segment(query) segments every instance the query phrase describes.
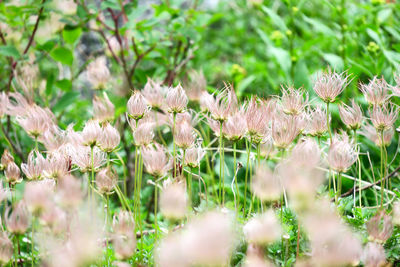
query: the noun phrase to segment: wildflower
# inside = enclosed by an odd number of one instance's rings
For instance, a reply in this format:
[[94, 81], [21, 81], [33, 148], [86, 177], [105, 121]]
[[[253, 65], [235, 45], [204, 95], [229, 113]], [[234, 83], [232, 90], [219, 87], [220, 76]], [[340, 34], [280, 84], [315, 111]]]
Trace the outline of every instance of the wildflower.
[[392, 218], [383, 211], [377, 211], [379, 212], [366, 223], [368, 234], [369, 232], [369, 239], [378, 243], [385, 243], [387, 239], [389, 239], [392, 235], [393, 229], [393, 225], [391, 219]]
[[0, 182], [0, 203], [7, 199], [8, 196], [10, 191], [9, 189], [4, 187], [2, 182], [1, 184]]
[[183, 244], [185, 248], [184, 254], [194, 265], [203, 266], [221, 266], [227, 263], [229, 260], [231, 252], [234, 247], [234, 233], [230, 217], [228, 215], [218, 212], [209, 212], [200, 217], [195, 219], [188, 223], [185, 237], [183, 237]]
[[109, 153], [110, 153], [116, 149], [120, 142], [120, 135], [118, 131], [111, 124], [107, 123], [104, 127], [103, 125], [102, 134], [100, 135], [99, 142], [99, 146], [104, 152]]
[[52, 152], [56, 151], [60, 149], [66, 144], [67, 140], [67, 133], [59, 128], [58, 126], [54, 125], [51, 128], [47, 129], [39, 139], [39, 140], [45, 147], [47, 152]]
[[48, 178], [54, 179], [58, 179], [61, 178], [69, 173], [70, 169], [70, 159], [68, 158], [60, 152], [56, 152], [52, 153], [47, 156], [45, 167], [43, 171], [43, 175]]
[[[381, 133], [378, 133], [375, 127], [370, 124], [366, 124], [361, 130], [361, 134], [363, 135], [373, 142], [379, 147], [382, 146], [382, 137]], [[385, 130], [383, 132], [383, 143], [385, 146], [389, 146], [394, 135], [394, 131], [393, 128], [389, 128], [391, 129]]]
[[364, 266], [368, 267], [385, 266], [386, 266], [386, 257], [385, 250], [382, 244], [380, 244], [373, 242], [368, 242], [363, 251], [362, 260], [364, 264]]
[[137, 125], [137, 127], [133, 126], [133, 125], [130, 121], [130, 125], [133, 131], [133, 135], [136, 147], [137, 146], [145, 146], [150, 144], [153, 140], [154, 136], [154, 132], [153, 130], [155, 125], [153, 121], [147, 120], [141, 120]]
[[[21, 164], [21, 168], [23, 172], [26, 176], [28, 180], [37, 180], [41, 178], [42, 174], [43, 171], [45, 167], [46, 161], [42, 155], [37, 151], [31, 151], [29, 154], [27, 164]], [[35, 156], [36, 153], [36, 158]]]
[[114, 105], [113, 104], [109, 99], [107, 95], [107, 94], [104, 93], [104, 97], [102, 97], [94, 96], [93, 101], [93, 114], [94, 120], [96, 120], [100, 122], [112, 121], [114, 119], [115, 109]]
[[102, 56], [97, 58], [88, 65], [87, 70], [87, 78], [88, 80], [92, 85], [95, 90], [101, 90], [106, 88], [107, 83], [110, 78], [110, 72], [107, 66], [106, 57]]
[[245, 262], [243, 266], [246, 267], [272, 267], [273, 265], [267, 261], [265, 260], [264, 255], [263, 249], [261, 247], [254, 244], [250, 244], [247, 248], [246, 257]]
[[97, 173], [96, 178], [96, 184], [98, 189], [101, 194], [109, 194], [113, 193], [114, 188], [117, 183], [118, 177], [117, 179], [117, 174], [113, 169], [109, 168], [104, 168]]
[[146, 100], [143, 95], [139, 91], [135, 91], [128, 101], [127, 106], [128, 116], [136, 121], [140, 120], [149, 110], [149, 107]]
[[82, 202], [83, 194], [81, 190], [81, 185], [80, 181], [73, 176], [71, 175], [67, 175], [65, 176], [60, 178], [58, 182], [57, 187], [56, 198], [61, 205], [68, 208], [69, 209], [76, 207]]
[[199, 166], [201, 160], [205, 154], [205, 153], [204, 149], [200, 146], [196, 147], [197, 146], [189, 148], [188, 148], [185, 153], [185, 157], [184, 162], [185, 160], [185, 165], [189, 166], [191, 168], [195, 168]]
[[360, 106], [355, 103], [354, 99], [350, 102], [352, 103], [351, 107], [345, 104], [341, 105], [339, 105], [339, 113], [341, 118], [343, 122], [349, 129], [354, 130], [358, 130], [361, 126], [362, 121], [363, 117], [362, 116], [362, 112]]
[[328, 130], [326, 113], [322, 108], [321, 106], [316, 106], [315, 109], [310, 109], [308, 112], [306, 128], [306, 133], [311, 135], [312, 136], [322, 137]]
[[97, 145], [102, 133], [102, 130], [98, 122], [93, 120], [90, 120], [86, 122], [84, 129], [83, 129], [81, 134], [83, 143], [81, 144], [83, 145], [92, 147]]
[[[80, 147], [74, 148], [71, 152], [72, 164], [74, 164], [80, 168], [81, 172], [91, 172], [92, 170], [96, 172], [99, 171], [100, 167], [106, 162], [106, 154], [96, 147], [92, 148], [93, 149], [93, 155], [92, 154], [91, 148], [82, 146]], [[93, 159], [92, 161], [92, 155]]]
[[321, 74], [317, 79], [314, 84], [313, 88], [316, 93], [324, 102], [328, 103], [332, 103], [336, 100], [337, 96], [341, 93], [350, 82], [349, 77], [345, 72], [341, 73], [337, 73], [333, 72], [329, 69], [328, 71]]
[[113, 224], [113, 229], [114, 231], [112, 240], [116, 255], [118, 259], [124, 260], [132, 257], [135, 252], [136, 248], [136, 238], [135, 227], [133, 219], [131, 214], [125, 211], [121, 211], [114, 217]]
[[234, 141], [234, 142], [239, 140], [245, 135], [247, 131], [247, 127], [246, 118], [244, 113], [244, 109], [228, 117], [227, 121], [224, 123], [223, 128], [223, 132], [225, 136], [228, 140]]
[[14, 116], [24, 116], [31, 110], [32, 106], [23, 95], [17, 92], [13, 92], [8, 94], [9, 100], [7, 103], [7, 109], [6, 113], [9, 115]]
[[259, 103], [256, 98], [252, 98], [247, 104], [245, 114], [247, 126], [247, 131], [249, 136], [252, 141], [256, 142], [260, 142], [264, 137], [266, 133], [268, 124], [272, 114], [268, 110], [267, 105], [271, 103], [271, 102], [266, 103], [264, 102]]
[[22, 182], [22, 178], [20, 175], [20, 170], [18, 166], [13, 162], [10, 162], [7, 166], [5, 170], [5, 174], [6, 182], [11, 184], [14, 185], [18, 183]]
[[283, 114], [273, 120], [272, 125], [272, 132], [271, 132], [274, 143], [275, 146], [280, 149], [286, 149], [290, 145], [300, 132], [299, 122], [298, 117], [294, 117]]
[[268, 158], [274, 153], [274, 149], [273, 140], [271, 136], [269, 135], [267, 135], [263, 140], [260, 145], [260, 155], [265, 158], [267, 159]]
[[190, 100], [195, 101], [199, 101], [200, 98], [202, 93], [206, 90], [207, 84], [205, 77], [202, 71], [197, 72], [193, 70], [189, 72], [190, 80], [190, 81], [186, 87], [186, 93]]
[[26, 114], [17, 116], [16, 120], [21, 127], [31, 136], [36, 139], [40, 136], [47, 130], [54, 125], [54, 116], [48, 108], [44, 109], [38, 106], [34, 105], [29, 108]]
[[178, 113], [182, 113], [186, 108], [188, 101], [188, 99], [181, 85], [179, 83], [179, 85], [173, 88], [169, 88], [166, 98], [167, 109], [169, 113], [173, 113], [177, 114]]
[[251, 189], [258, 198], [263, 201], [271, 201], [279, 199], [280, 195], [281, 195], [282, 189], [278, 179], [273, 174], [269, 168], [264, 165], [262, 165], [257, 168], [251, 184]]
[[304, 109], [307, 104], [308, 98], [308, 94], [306, 94], [305, 98], [305, 100], [303, 95], [304, 93], [302, 89], [297, 90], [292, 87], [288, 87], [286, 90], [283, 86], [282, 89], [282, 95], [280, 98], [280, 102], [282, 106], [283, 110], [284, 113], [290, 115], [298, 115], [303, 112]]
[[5, 231], [1, 231], [0, 234], [0, 265], [4, 266], [11, 260], [13, 253], [13, 244]]
[[166, 151], [164, 147], [156, 143], [154, 144], [156, 145], [147, 147], [143, 146], [142, 148], [142, 152], [143, 162], [147, 172], [155, 177], [163, 177], [171, 168], [172, 167], [171, 162], [168, 158], [166, 154]]
[[188, 198], [186, 192], [185, 184], [181, 182], [165, 182], [163, 189], [160, 196], [160, 211], [166, 218], [174, 220], [178, 220], [184, 218], [188, 209]]
[[389, 86], [388, 84], [383, 78], [379, 79], [375, 76], [368, 84], [360, 84], [360, 89], [369, 105], [380, 106], [384, 104], [390, 97], [388, 92], [389, 90]]
[[309, 166], [314, 167], [318, 166], [321, 160], [321, 151], [318, 145], [314, 139], [308, 138], [304, 138], [306, 139], [301, 140], [296, 144], [292, 150], [291, 158], [297, 163], [302, 165], [305, 166]]
[[229, 86], [221, 92], [216, 96], [216, 99], [209, 103], [208, 109], [210, 112], [213, 119], [220, 122], [225, 122], [228, 118], [228, 117], [236, 112], [238, 103], [237, 97], [234, 90], [232, 86]]
[[181, 122], [176, 125], [176, 128], [174, 134], [174, 138], [176, 145], [184, 150], [185, 150], [192, 146], [194, 143], [196, 139], [196, 135], [193, 128], [189, 123], [185, 122]]
[[24, 201], [19, 201], [15, 206], [11, 213], [10, 212], [10, 206], [6, 211], [5, 221], [8, 231], [14, 234], [24, 234], [29, 226], [29, 213], [27, 209], [26, 205]]
[[199, 99], [200, 107], [202, 112], [208, 112], [210, 111], [209, 108], [214, 102], [214, 98], [213, 95], [209, 94], [207, 91], [203, 91], [200, 96], [200, 101]]
[[250, 243], [260, 245], [264, 245], [272, 243], [280, 237], [282, 232], [281, 227], [273, 211], [269, 210], [262, 214], [249, 220], [245, 225], [243, 229], [246, 239]]
[[358, 153], [355, 148], [353, 144], [351, 143], [347, 134], [343, 132], [343, 134], [334, 136], [328, 154], [328, 162], [331, 168], [336, 171], [340, 173], [344, 173], [354, 164], [358, 157]]
[[50, 205], [40, 213], [40, 221], [51, 230], [53, 234], [58, 235], [58, 234], [65, 233], [68, 228], [67, 225], [68, 221], [67, 220], [67, 215], [65, 211], [53, 203]]
[[387, 130], [391, 128], [397, 119], [398, 115], [398, 108], [394, 105], [390, 103], [389, 104], [380, 106], [375, 106], [372, 108], [371, 115], [371, 119], [372, 123], [377, 130], [379, 132]]
[[14, 162], [14, 158], [9, 152], [7, 149], [5, 149], [2, 154], [0, 162], [1, 162], [1, 169], [6, 169], [8, 165], [9, 164], [13, 162]]
[[163, 87], [158, 83], [150, 79], [149, 78], [142, 92], [143, 96], [144, 96], [148, 103], [153, 109], [157, 109], [161, 108], [164, 104], [165, 91]]
[[186, 248], [186, 244], [184, 244], [184, 240], [185, 236], [182, 236], [182, 232], [173, 232], [167, 236], [159, 243], [155, 252], [155, 261], [157, 266], [166, 267], [173, 267], [177, 266], [182, 267], [191, 267], [190, 259], [185, 255]]
[[5, 92], [1, 92], [0, 95], [0, 119], [4, 117], [3, 116], [7, 113], [7, 108], [9, 105], [9, 99], [6, 93]]
[[39, 181], [33, 181], [26, 184], [25, 189], [24, 196], [24, 200], [27, 205], [28, 209], [33, 215], [38, 216], [52, 204], [52, 197], [55, 184], [53, 180], [48, 181], [46, 180]]

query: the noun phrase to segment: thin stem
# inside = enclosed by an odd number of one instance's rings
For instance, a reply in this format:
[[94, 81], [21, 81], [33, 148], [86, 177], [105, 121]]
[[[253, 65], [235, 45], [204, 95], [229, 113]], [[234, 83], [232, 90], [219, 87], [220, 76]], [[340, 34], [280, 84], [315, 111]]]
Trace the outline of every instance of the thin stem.
[[173, 178], [177, 177], [176, 176], [176, 170], [177, 172], [176, 163], [176, 151], [175, 136], [176, 120], [176, 112], [173, 112], [173, 126], [172, 130], [173, 140], [173, 164], [174, 176]]
[[155, 190], [154, 195], [155, 193], [154, 200], [154, 214], [155, 230], [155, 241], [157, 241], [158, 231], [158, 220], [157, 216], [158, 210], [157, 212], [158, 204], [158, 189], [157, 180], [156, 178]]
[[381, 186], [381, 197], [380, 208], [383, 209], [384, 190], [385, 185], [385, 181], [384, 164], [384, 130], [382, 130], [380, 131], [381, 139], [380, 153], [381, 161]]
[[326, 120], [328, 132], [329, 134], [330, 144], [332, 144], [332, 134], [330, 125], [329, 114], [329, 108], [330, 102], [327, 102], [326, 105], [327, 105], [326, 116]]
[[35, 222], [35, 219], [33, 219], [32, 222], [31, 240], [31, 266], [34, 266], [34, 239]]
[[[90, 194], [89, 192], [90, 197], [90, 201], [92, 201], [92, 195], [93, 197], [92, 190], [90, 189], [92, 182], [93, 184], [94, 178], [94, 147], [92, 144], [91, 149], [91, 181], [89, 178], [88, 190], [90, 190]], [[91, 204], [93, 204], [92, 202]]]
[[[110, 219], [110, 215], [109, 200], [109, 195], [106, 195], [106, 230], [108, 227]], [[107, 266], [109, 266], [110, 265], [109, 261], [108, 250], [109, 247], [108, 238], [106, 238], [106, 254]]]
[[329, 173], [332, 173], [333, 179], [332, 178], [333, 184], [333, 186], [335, 198], [335, 203], [337, 207], [338, 204], [338, 197], [336, 187], [336, 183], [334, 175], [329, 167]]
[[237, 194], [237, 198], [235, 200], [236, 212], [238, 215], [239, 211], [239, 207], [237, 201], [237, 200], [239, 197], [239, 190], [237, 178], [237, 162], [236, 149], [237, 141], [233, 142], [233, 149], [234, 167], [234, 177], [236, 189]]
[[246, 211], [246, 205], [247, 189], [248, 173], [250, 162], [250, 155], [251, 147], [249, 145], [247, 139], [246, 141], [247, 159], [246, 167], [245, 178], [245, 184], [244, 195], [243, 212], [243, 217], [245, 217]]
[[219, 148], [220, 160], [219, 179], [220, 179], [219, 184], [219, 193], [221, 196], [221, 204], [224, 205], [224, 189], [223, 170], [224, 166], [223, 159], [223, 136], [222, 132], [223, 128], [223, 123], [224, 122], [220, 121], [220, 125], [219, 142]]

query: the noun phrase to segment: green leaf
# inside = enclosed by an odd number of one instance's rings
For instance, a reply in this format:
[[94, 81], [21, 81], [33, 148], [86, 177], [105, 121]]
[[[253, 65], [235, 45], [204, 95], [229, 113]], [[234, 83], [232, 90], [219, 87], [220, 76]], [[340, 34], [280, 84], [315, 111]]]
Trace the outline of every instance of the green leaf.
[[75, 102], [75, 101], [78, 97], [80, 95], [79, 92], [73, 91], [65, 94], [58, 100], [56, 105], [52, 108], [53, 112], [57, 112], [63, 110], [73, 103]]
[[70, 44], [73, 44], [78, 40], [82, 33], [82, 28], [78, 27], [74, 28], [70, 28], [66, 27], [63, 31], [63, 37], [66, 42]]
[[381, 39], [378, 34], [374, 31], [372, 29], [368, 28], [367, 31], [367, 33], [370, 37], [371, 38], [380, 46], [383, 47], [383, 44]]
[[118, 2], [114, 0], [106, 0], [102, 2], [101, 3], [101, 9], [104, 10], [108, 8], [115, 10], [121, 10], [121, 8]]
[[278, 63], [287, 75], [289, 73], [291, 66], [291, 60], [289, 52], [281, 48], [272, 46], [268, 49], [269, 51], [268, 52], [276, 59]]
[[280, 30], [285, 32], [287, 29], [287, 27], [284, 21], [276, 12], [269, 8], [265, 6], [261, 6], [262, 10], [270, 16], [271, 20]]
[[54, 60], [58, 61], [66, 65], [67, 65], [71, 66], [73, 62], [73, 56], [72, 51], [64, 47], [58, 47], [54, 49], [50, 54]]
[[240, 98], [242, 96], [245, 89], [256, 79], [256, 75], [251, 75], [245, 78], [246, 79], [241, 80], [237, 87], [237, 93]]
[[392, 16], [392, 9], [388, 8], [389, 9], [384, 9], [378, 12], [377, 17], [379, 23], [383, 23], [384, 22], [391, 16]]
[[306, 17], [308, 16], [303, 15], [303, 20], [310, 24], [313, 28], [316, 31], [323, 34], [331, 36], [333, 36], [336, 34], [330, 28], [320, 21], [312, 18]]
[[325, 53], [321, 56], [323, 56], [324, 60], [328, 62], [335, 70], [343, 70], [344, 66], [344, 62], [343, 62], [342, 58], [335, 54], [327, 53]]
[[18, 58], [20, 57], [20, 53], [19, 52], [14, 46], [9, 45], [7, 46], [0, 46], [0, 55], [2, 55], [8, 57]]
[[61, 79], [63, 80], [56, 81], [55, 85], [59, 88], [64, 91], [70, 91], [72, 87], [72, 84], [70, 80], [66, 79]]

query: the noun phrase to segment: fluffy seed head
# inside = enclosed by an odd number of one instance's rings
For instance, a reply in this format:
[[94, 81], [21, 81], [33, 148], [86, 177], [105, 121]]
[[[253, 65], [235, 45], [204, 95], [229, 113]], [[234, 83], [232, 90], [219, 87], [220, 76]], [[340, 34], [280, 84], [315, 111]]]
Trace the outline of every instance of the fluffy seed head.
[[97, 173], [96, 178], [96, 185], [98, 189], [101, 194], [112, 194], [115, 186], [117, 183], [117, 174], [113, 169], [109, 168], [104, 168]]
[[279, 199], [280, 195], [281, 195], [282, 189], [278, 179], [271, 171], [268, 167], [264, 165], [260, 165], [256, 170], [255, 174], [252, 180], [251, 189], [258, 198], [263, 201], [271, 201]]
[[180, 84], [178, 86], [171, 88], [169, 88], [166, 98], [167, 110], [169, 113], [175, 113], [175, 114], [184, 112], [188, 103], [188, 99], [184, 90]]
[[125, 260], [131, 258], [135, 252], [136, 248], [136, 240], [135, 225], [133, 219], [133, 215], [128, 212], [124, 211], [120, 211], [115, 217], [114, 215], [113, 224], [113, 228], [114, 232], [112, 236], [112, 240], [113, 244], [116, 254], [117, 258], [121, 260]]
[[114, 128], [111, 124], [107, 123], [104, 127], [103, 125], [102, 133], [99, 139], [99, 146], [104, 152], [109, 153], [110, 153], [116, 149], [120, 142], [120, 135], [117, 129]]
[[272, 123], [272, 132], [271, 132], [274, 143], [275, 146], [280, 149], [286, 149], [290, 145], [300, 132], [300, 120], [299, 116], [291, 116], [282, 114], [276, 116]]
[[164, 105], [165, 96], [166, 92], [165, 93], [165, 88], [160, 85], [160, 83], [158, 83], [150, 79], [149, 78], [147, 82], [142, 92], [142, 93], [145, 98], [150, 106], [154, 109], [158, 109], [163, 107]]
[[166, 181], [160, 196], [160, 211], [166, 218], [174, 220], [178, 220], [184, 218], [188, 209], [188, 197], [187, 197], [185, 184], [181, 182], [176, 182]]
[[306, 118], [307, 118], [307, 122], [305, 130], [308, 135], [320, 137], [324, 135], [327, 131], [328, 130], [327, 126], [327, 122], [326, 113], [322, 108], [321, 106], [316, 106], [315, 109], [311, 109], [309, 110]]
[[109, 99], [106, 93], [105, 92], [103, 97], [94, 96], [93, 101], [93, 115], [94, 119], [99, 121], [100, 122], [112, 121], [114, 119], [115, 109], [114, 105], [113, 104]]
[[353, 145], [350, 141], [348, 136], [345, 132], [340, 135], [336, 134], [333, 138], [328, 154], [328, 162], [331, 168], [337, 172], [344, 173], [354, 164], [358, 157], [358, 153]]
[[377, 243], [373, 242], [368, 242], [363, 251], [362, 260], [364, 264], [366, 267], [387, 266], [385, 250], [382, 244]]
[[14, 162], [14, 157], [11, 155], [7, 149], [6, 148], [3, 152], [2, 156], [1, 157], [1, 169], [5, 169], [8, 165], [9, 163]]
[[362, 112], [360, 106], [355, 103], [354, 99], [352, 99], [351, 104], [351, 106], [345, 105], [347, 104], [339, 105], [339, 113], [341, 118], [343, 122], [349, 129], [354, 130], [358, 130], [361, 126], [363, 117], [362, 116]]
[[370, 80], [368, 84], [360, 84], [360, 90], [363, 94], [368, 104], [375, 106], [379, 106], [382, 105], [390, 98], [389, 91], [390, 86], [389, 85], [383, 78], [379, 79], [375, 76], [372, 80]]
[[182, 122], [177, 124], [175, 130], [174, 136], [176, 145], [184, 150], [185, 150], [192, 146], [196, 140], [196, 136], [195, 132], [193, 128], [190, 124], [185, 121]]
[[171, 168], [172, 167], [171, 162], [167, 157], [165, 148], [157, 143], [155, 143], [154, 146], [143, 146], [142, 148], [142, 152], [143, 162], [147, 172], [155, 177], [163, 177]]
[[107, 83], [110, 78], [110, 72], [107, 66], [106, 57], [101, 56], [97, 58], [88, 65], [87, 70], [87, 77], [88, 81], [92, 84], [94, 90], [101, 90], [106, 88]]
[[20, 170], [18, 166], [14, 162], [10, 162], [7, 166], [5, 170], [5, 174], [6, 182], [11, 184], [14, 185], [18, 183], [22, 182], [22, 178], [20, 175]]
[[82, 140], [83, 141], [82, 145], [91, 147], [97, 145], [102, 133], [102, 130], [98, 122], [94, 120], [90, 120], [86, 122], [84, 129], [83, 129], [81, 134]]
[[391, 128], [397, 119], [398, 115], [398, 107], [391, 103], [390, 103], [380, 106], [374, 106], [370, 112], [371, 112], [371, 119], [372, 123], [377, 130], [379, 132], [387, 130]]
[[192, 168], [195, 168], [199, 166], [201, 160], [205, 154], [205, 152], [203, 148], [200, 147], [202, 146], [193, 146], [195, 147], [188, 148], [186, 151], [184, 160], [186, 165]]
[[5, 265], [11, 260], [13, 253], [13, 245], [11, 241], [8, 237], [7, 233], [3, 231], [1, 231], [0, 234], [0, 263], [1, 265]]
[[372, 125], [368, 124], [363, 126], [360, 133], [376, 144], [378, 147], [382, 146], [382, 141], [383, 141], [383, 145], [388, 146], [389, 146], [394, 135], [394, 132], [393, 128], [388, 129], [383, 131], [383, 140], [382, 139], [382, 134], [377, 132], [376, 128]]
[[10, 206], [6, 211], [6, 215], [5, 220], [8, 231], [14, 234], [24, 234], [29, 226], [29, 214], [28, 210], [24, 201], [19, 201], [14, 207], [12, 211], [10, 213]]
[[21, 168], [23, 172], [28, 180], [38, 180], [40, 179], [45, 168], [46, 162], [46, 161], [42, 155], [42, 154], [35, 150], [36, 151], [31, 151], [29, 154], [27, 164], [23, 163], [21, 164]]
[[370, 240], [379, 243], [384, 243], [392, 236], [393, 230], [393, 226], [391, 217], [389, 215], [385, 214], [385, 211], [381, 210], [383, 211], [378, 211], [378, 213], [368, 221], [366, 225]]
[[6, 93], [5, 92], [1, 92], [0, 95], [0, 120], [5, 115], [7, 111], [7, 107], [9, 106], [9, 99]]
[[24, 199], [28, 209], [34, 216], [38, 216], [44, 211], [50, 207], [53, 203], [52, 199], [54, 190], [54, 184], [55, 186], [54, 180], [46, 180], [34, 181], [30, 182], [26, 184], [25, 189], [24, 195]]
[[223, 132], [225, 136], [227, 139], [235, 142], [243, 138], [247, 132], [247, 124], [244, 109], [241, 109], [241, 110], [235, 113], [228, 117], [227, 121], [223, 124]]
[[258, 216], [250, 219], [243, 228], [243, 229], [247, 242], [259, 245], [264, 245], [269, 244], [273, 242], [279, 238], [282, 232], [281, 227], [273, 211], [269, 210]]
[[282, 95], [280, 98], [280, 102], [284, 113], [290, 115], [298, 115], [303, 112], [304, 109], [307, 104], [308, 100], [308, 94], [306, 93], [304, 99], [304, 93], [302, 89], [296, 89], [292, 87], [287, 87], [286, 90], [283, 86], [282, 89]]
[[345, 72], [341, 73], [332, 72], [330, 69], [326, 72], [320, 74], [314, 84], [313, 88], [316, 93], [323, 101], [327, 103], [331, 103], [335, 101], [338, 95], [342, 93], [342, 92], [350, 82], [349, 77]]
[[128, 116], [136, 121], [140, 120], [149, 110], [149, 107], [145, 98], [140, 91], [135, 91], [128, 101], [127, 104], [127, 108]]
[[226, 121], [230, 115], [234, 114], [237, 110], [238, 102], [237, 97], [234, 90], [232, 86], [229, 86], [226, 88], [221, 92], [217, 94], [216, 98], [212, 102], [208, 103], [208, 109], [211, 114], [212, 118], [217, 121], [222, 122]]

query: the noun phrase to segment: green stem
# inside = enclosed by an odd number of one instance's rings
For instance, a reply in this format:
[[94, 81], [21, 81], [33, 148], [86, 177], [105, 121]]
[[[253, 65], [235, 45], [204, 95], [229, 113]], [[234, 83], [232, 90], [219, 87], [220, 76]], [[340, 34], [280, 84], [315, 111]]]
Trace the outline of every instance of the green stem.
[[173, 178], [177, 177], [176, 176], [176, 170], [177, 172], [176, 163], [176, 151], [175, 136], [176, 120], [176, 115], [177, 115], [174, 111], [173, 113], [173, 126], [172, 130], [173, 140], [173, 164], [174, 176]]
[[330, 144], [332, 144], [332, 134], [330, 125], [329, 114], [329, 107], [330, 103], [328, 102], [326, 103], [327, 107], [326, 114], [327, 127], [329, 135], [330, 140]]
[[[110, 219], [110, 215], [109, 200], [109, 195], [106, 195], [106, 229], [108, 229], [108, 227]], [[108, 253], [109, 244], [108, 242], [108, 238], [106, 238], [106, 254], [107, 266], [109, 266], [110, 265]]]
[[[91, 179], [89, 179], [88, 190], [90, 190], [90, 194], [89, 192], [90, 198], [91, 203], [92, 201], [92, 189], [91, 191], [90, 187], [94, 180], [94, 147], [92, 144], [91, 149]], [[93, 204], [92, 202], [91, 204]]]
[[158, 220], [157, 216], [158, 210], [157, 212], [158, 204], [158, 189], [157, 180], [155, 186], [154, 208], [154, 212], [155, 228], [155, 241], [157, 241], [158, 233]]
[[250, 157], [251, 147], [250, 149], [247, 139], [246, 141], [247, 159], [246, 167], [245, 178], [245, 184], [244, 195], [243, 212], [243, 218], [245, 218], [246, 210], [247, 191], [248, 178], [248, 174], [250, 162]]
[[380, 183], [381, 189], [381, 197], [380, 208], [383, 209], [384, 190], [385, 182], [385, 173], [384, 168], [385, 170], [384, 163], [384, 130], [382, 130], [380, 131], [381, 139], [380, 153], [381, 161], [381, 185]]
[[223, 161], [223, 132], [222, 134], [223, 128], [223, 123], [224, 122], [220, 121], [220, 125], [219, 144], [220, 161], [219, 176], [219, 193], [222, 199], [220, 204], [223, 206], [224, 204], [224, 195], [223, 190], [224, 192], [223, 186], [224, 188], [223, 173], [224, 164]]
[[35, 224], [35, 220], [33, 217], [32, 223], [31, 240], [31, 266], [33, 267], [34, 265], [34, 258], [35, 260], [34, 251], [34, 232]]
[[239, 200], [239, 190], [237, 178], [237, 156], [236, 149], [237, 143], [235, 140], [233, 143], [233, 148], [234, 166], [234, 177], [236, 189], [237, 195], [236, 200], [235, 198], [236, 204], [235, 202], [236, 210], [237, 215], [239, 212], [239, 204], [237, 200], [238, 198]]

